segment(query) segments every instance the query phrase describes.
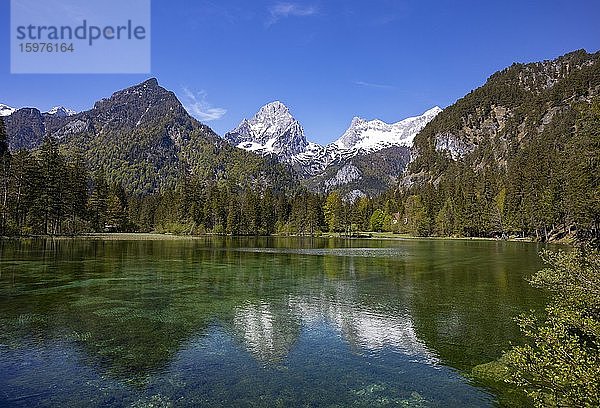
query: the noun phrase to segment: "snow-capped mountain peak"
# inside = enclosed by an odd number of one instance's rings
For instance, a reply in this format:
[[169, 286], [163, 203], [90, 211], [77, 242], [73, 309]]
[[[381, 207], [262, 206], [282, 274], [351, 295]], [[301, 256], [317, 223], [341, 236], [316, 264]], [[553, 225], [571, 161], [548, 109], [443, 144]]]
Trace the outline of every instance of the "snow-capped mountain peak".
[[275, 154], [285, 161], [305, 150], [308, 144], [305, 137], [303, 128], [291, 114], [286, 105], [279, 101], [274, 101], [265, 105], [250, 119], [244, 119], [237, 128], [225, 134], [224, 138], [233, 144], [243, 149], [263, 154]]
[[359, 126], [368, 121], [360, 117], [354, 116], [351, 122], [351, 127], [354, 127]]
[[442, 109], [438, 106], [434, 106], [434, 107], [424, 112], [422, 116], [429, 116], [434, 117], [438, 115], [438, 114], [442, 112]]
[[16, 109], [4, 104], [0, 104], [0, 116], [5, 117], [3, 116], [8, 116], [15, 112], [16, 110]]
[[[325, 146], [307, 141], [302, 127], [283, 103], [276, 101], [263, 106], [253, 118], [243, 120], [237, 128], [225, 134], [224, 138], [234, 145], [242, 149], [265, 155], [276, 155], [278, 161], [291, 164], [305, 176], [314, 176], [322, 173], [332, 165], [338, 165], [355, 156], [373, 153], [389, 147], [401, 147], [408, 150], [412, 145], [413, 139], [418, 132], [442, 110], [438, 106], [427, 111], [422, 115], [405, 119], [390, 125], [378, 119], [368, 120], [358, 117], [353, 118], [349, 128], [338, 140]], [[347, 174], [342, 174], [342, 178], [347, 182]]]
[[256, 117], [261, 118], [270, 118], [276, 120], [280, 120], [284, 118], [289, 120], [293, 118], [288, 108], [285, 104], [280, 101], [274, 101], [262, 106], [256, 115]]
[[437, 106], [428, 110], [419, 116], [407, 118], [395, 123], [391, 124], [386, 123], [378, 119], [368, 121], [357, 117], [353, 119], [350, 126], [342, 136], [337, 140], [333, 144], [342, 149], [362, 150], [366, 152], [371, 152], [392, 146], [412, 146], [413, 139], [419, 131], [442, 110]]
[[56, 106], [52, 108], [47, 112], [46, 113], [50, 115], [54, 115], [58, 117], [65, 117], [74, 115], [78, 112], [76, 112], [70, 109], [68, 109], [62, 106]]

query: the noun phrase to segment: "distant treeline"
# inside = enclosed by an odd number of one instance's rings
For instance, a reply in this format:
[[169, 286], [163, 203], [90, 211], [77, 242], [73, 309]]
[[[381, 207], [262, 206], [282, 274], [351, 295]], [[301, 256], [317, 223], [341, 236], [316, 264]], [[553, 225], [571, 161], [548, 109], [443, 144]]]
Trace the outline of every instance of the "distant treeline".
[[476, 171], [466, 162], [449, 162], [440, 179], [404, 190], [393, 189], [374, 198], [362, 197], [351, 203], [344, 200], [341, 193], [333, 192], [325, 196], [306, 191], [282, 193], [265, 186], [260, 189], [241, 188], [223, 181], [211, 181], [188, 175], [182, 176], [175, 188], [142, 196], [130, 194], [118, 183], [109, 182], [101, 172], [89, 173], [82, 157], [61, 152], [55, 139], [47, 138], [39, 149], [33, 152], [24, 150], [11, 154], [7, 146], [4, 125], [0, 119], [0, 235], [70, 234], [111, 231], [118, 232], [152, 231], [191, 234], [211, 233], [241, 235], [297, 234], [314, 235], [327, 231], [352, 235], [359, 231], [384, 231], [422, 236], [467, 236], [484, 237], [518, 235], [546, 239], [575, 229], [583, 239], [598, 239], [600, 220], [599, 160], [600, 156], [600, 102], [583, 108], [577, 115], [570, 111], [564, 114], [564, 127], [556, 129], [517, 152], [505, 170], [497, 163]]

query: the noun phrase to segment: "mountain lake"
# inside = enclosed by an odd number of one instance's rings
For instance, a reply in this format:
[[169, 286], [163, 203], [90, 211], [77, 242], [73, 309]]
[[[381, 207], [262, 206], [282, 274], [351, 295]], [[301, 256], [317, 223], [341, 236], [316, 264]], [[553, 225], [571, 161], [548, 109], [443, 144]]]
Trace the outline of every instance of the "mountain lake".
[[530, 309], [543, 310], [545, 294], [529, 285], [525, 279], [543, 266], [538, 254], [544, 246], [532, 243], [470, 240], [353, 240], [305, 238], [211, 238], [152, 240], [47, 239], [1, 241], [0, 271], [0, 407], [464, 407], [502, 406], [510, 392], [488, 389], [471, 378], [472, 367], [498, 359], [509, 346], [523, 340], [513, 317]]

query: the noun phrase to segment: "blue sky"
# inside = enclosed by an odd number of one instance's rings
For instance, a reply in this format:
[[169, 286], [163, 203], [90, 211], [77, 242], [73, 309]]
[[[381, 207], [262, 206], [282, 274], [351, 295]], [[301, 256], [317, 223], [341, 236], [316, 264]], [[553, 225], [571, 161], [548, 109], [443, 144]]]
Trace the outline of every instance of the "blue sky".
[[252, 116], [260, 106], [273, 100], [283, 100], [302, 124], [309, 139], [323, 143], [333, 141], [347, 128], [353, 116], [392, 122], [419, 114], [435, 105], [446, 107], [471, 90], [483, 84], [492, 73], [513, 63], [551, 59], [581, 47], [592, 53], [600, 48], [600, 4], [597, 0], [495, 1], [413, 1], [391, 0], [352, 1], [325, 0], [303, 1], [152, 0], [152, 73], [148, 75], [11, 75], [9, 57], [9, 0], [0, 0], [0, 54], [0, 102], [16, 107], [33, 106], [46, 110], [57, 104], [80, 110], [89, 109], [95, 101], [152, 76], [157, 77], [161, 85], [175, 92], [192, 114], [221, 134], [237, 125], [242, 118]]

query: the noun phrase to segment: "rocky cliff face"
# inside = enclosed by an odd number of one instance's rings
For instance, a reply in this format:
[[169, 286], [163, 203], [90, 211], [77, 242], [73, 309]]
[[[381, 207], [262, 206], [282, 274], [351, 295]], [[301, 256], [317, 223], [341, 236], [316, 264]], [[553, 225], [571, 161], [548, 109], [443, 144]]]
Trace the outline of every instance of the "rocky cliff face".
[[554, 120], [580, 103], [589, 103], [593, 97], [600, 93], [600, 53], [589, 54], [584, 51], [577, 51], [550, 61], [527, 64], [515, 64], [492, 75], [484, 85], [465, 96], [436, 116], [414, 139], [413, 161], [404, 181], [406, 185], [411, 185], [419, 180], [437, 180], [444, 169], [444, 161], [463, 161], [476, 170], [485, 167], [491, 160], [506, 167], [514, 153], [550, 126], [555, 127]]

